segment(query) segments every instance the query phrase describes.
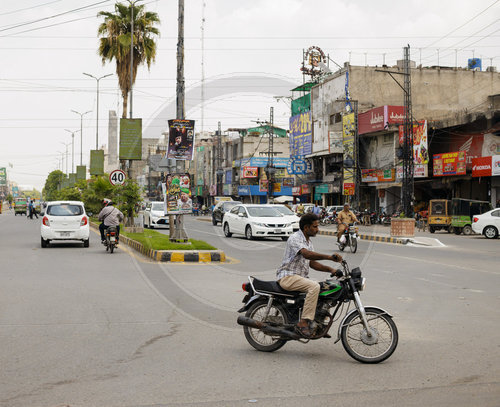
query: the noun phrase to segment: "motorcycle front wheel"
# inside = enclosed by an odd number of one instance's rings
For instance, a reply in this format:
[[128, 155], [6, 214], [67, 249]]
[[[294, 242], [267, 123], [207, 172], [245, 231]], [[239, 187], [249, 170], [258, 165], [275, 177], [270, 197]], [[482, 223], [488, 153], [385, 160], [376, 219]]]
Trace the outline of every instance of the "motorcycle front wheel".
[[[278, 326], [288, 323], [288, 318], [286, 313], [281, 305], [273, 304], [266, 319], [264, 317], [267, 306], [267, 302], [261, 301], [253, 304], [248, 310], [245, 315], [247, 317], [259, 321], [269, 323], [274, 326]], [[286, 344], [287, 341], [274, 336], [267, 335], [260, 330], [246, 326], [243, 327], [245, 337], [252, 347], [260, 351], [267, 352], [272, 352], [277, 350]]]
[[378, 363], [383, 361], [390, 357], [397, 347], [398, 339], [398, 330], [392, 318], [381, 310], [373, 308], [365, 308], [365, 311], [371, 335], [369, 337], [367, 331], [364, 327], [360, 315], [358, 311], [352, 313], [346, 320], [341, 330], [341, 338], [344, 348], [349, 355], [356, 360], [363, 363]]
[[351, 238], [350, 241], [350, 250], [352, 253], [356, 253], [357, 249], [357, 239], [355, 238]]

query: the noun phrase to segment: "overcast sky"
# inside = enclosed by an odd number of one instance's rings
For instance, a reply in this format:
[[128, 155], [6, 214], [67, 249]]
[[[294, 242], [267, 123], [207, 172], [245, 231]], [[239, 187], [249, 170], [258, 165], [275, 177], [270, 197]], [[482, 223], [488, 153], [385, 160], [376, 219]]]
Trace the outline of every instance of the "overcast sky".
[[[254, 73], [286, 79], [298, 85], [303, 81], [300, 71], [303, 50], [315, 44], [340, 65], [347, 61], [354, 65], [382, 65], [384, 58], [389, 66], [402, 58], [402, 47], [409, 43], [412, 48], [412, 59], [427, 66], [440, 65], [455, 66], [455, 55], [459, 66], [466, 67], [468, 58], [481, 57], [484, 66], [500, 66], [500, 0], [457, 1], [453, 0], [349, 0], [185, 0], [185, 68], [186, 90], [198, 86], [201, 79], [201, 32], [203, 1], [205, 5], [204, 67], [207, 87], [216, 78]], [[97, 28], [102, 19], [97, 17], [98, 10], [112, 11], [115, 2], [98, 0], [18, 0], [2, 3], [0, 21], [0, 167], [7, 167], [8, 178], [22, 185], [42, 188], [49, 172], [57, 168], [66, 143], [71, 143], [71, 134], [65, 130], [80, 130], [80, 117], [71, 111], [90, 112], [83, 120], [83, 164], [88, 165], [89, 150], [96, 147], [96, 81], [82, 74], [86, 72], [98, 77], [116, 71], [114, 62], [103, 66], [97, 54]], [[157, 59], [149, 72], [146, 66], [140, 68], [134, 91], [134, 117], [143, 117], [144, 128], [175, 96], [177, 23], [177, 0], [144, 0], [147, 9], [158, 13], [161, 20]], [[213, 100], [205, 100], [204, 111], [204, 130], [214, 130], [220, 120], [223, 128], [254, 126], [255, 120], [268, 118], [271, 105], [275, 110], [275, 125], [288, 128], [289, 102], [277, 98], [257, 86], [253, 92], [239, 93], [232, 89]], [[116, 110], [121, 117], [121, 103], [116, 75], [100, 81], [99, 116], [99, 145], [106, 144], [108, 110]], [[186, 111], [187, 118], [196, 120], [200, 131], [201, 106]], [[80, 136], [78, 132], [75, 137], [75, 166], [80, 163]], [[71, 165], [71, 145], [69, 145], [69, 169]]]

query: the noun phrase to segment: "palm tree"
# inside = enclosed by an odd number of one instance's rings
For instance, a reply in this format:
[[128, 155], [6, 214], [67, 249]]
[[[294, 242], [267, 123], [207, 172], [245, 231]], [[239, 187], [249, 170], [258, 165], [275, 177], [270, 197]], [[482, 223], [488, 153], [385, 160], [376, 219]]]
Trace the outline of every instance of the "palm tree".
[[105, 18], [98, 28], [99, 44], [98, 54], [101, 56], [103, 65], [108, 61], [116, 60], [116, 70], [123, 99], [123, 106], [122, 119], [127, 117], [127, 104], [128, 94], [131, 88], [130, 77], [131, 20], [131, 8], [133, 8], [134, 44], [132, 74], [132, 86], [135, 82], [138, 66], [146, 62], [149, 69], [156, 56], [157, 45], [153, 36], [159, 36], [159, 30], [153, 25], [161, 23], [158, 14], [154, 12], [146, 12], [143, 5], [139, 5], [115, 3], [115, 13], [101, 11], [97, 15]]

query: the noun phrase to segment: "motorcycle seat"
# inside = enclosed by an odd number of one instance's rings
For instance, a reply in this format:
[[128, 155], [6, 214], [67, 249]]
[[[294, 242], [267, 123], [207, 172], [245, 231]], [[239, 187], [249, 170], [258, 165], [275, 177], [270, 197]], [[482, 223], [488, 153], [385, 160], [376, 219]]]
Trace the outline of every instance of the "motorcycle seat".
[[289, 291], [282, 289], [277, 281], [266, 281], [260, 280], [256, 278], [253, 278], [253, 285], [256, 291], [264, 293], [272, 294], [289, 297], [296, 297], [300, 296], [301, 292], [297, 291]]

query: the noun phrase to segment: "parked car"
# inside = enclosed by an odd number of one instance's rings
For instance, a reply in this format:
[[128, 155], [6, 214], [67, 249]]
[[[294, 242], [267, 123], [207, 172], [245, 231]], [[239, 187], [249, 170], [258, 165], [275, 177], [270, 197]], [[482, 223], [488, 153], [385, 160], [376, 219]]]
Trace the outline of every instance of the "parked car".
[[85, 210], [84, 203], [80, 201], [50, 201], [47, 205], [41, 224], [41, 247], [46, 249], [51, 241], [82, 241], [84, 247], [89, 247], [89, 220]]
[[249, 241], [255, 237], [280, 237], [285, 241], [293, 233], [292, 224], [275, 208], [271, 205], [261, 205], [241, 204], [233, 207], [230, 211], [225, 213], [223, 220], [223, 229], [226, 237], [230, 237], [234, 234], [243, 234]]
[[332, 215], [334, 211], [335, 212], [337, 213], [343, 210], [343, 205], [332, 205], [334, 206], [329, 206], [326, 208], [326, 212], [328, 216]]
[[220, 222], [221, 224], [225, 213], [229, 211], [236, 205], [242, 204], [242, 202], [238, 201], [219, 201], [215, 206], [212, 215], [212, 225], [216, 225]]
[[152, 229], [156, 227], [169, 227], [169, 222], [168, 215], [165, 215], [164, 202], [160, 201], [154, 201], [152, 202], [148, 202], [144, 211], [143, 210], [144, 227]]
[[474, 215], [473, 218], [472, 229], [475, 233], [479, 234], [483, 234], [486, 238], [491, 239], [497, 238], [499, 236], [500, 226], [500, 209], [497, 208], [480, 215]]
[[279, 204], [273, 204], [272, 207], [276, 208], [285, 218], [287, 221], [287, 223], [291, 223], [293, 231], [295, 232], [299, 230], [299, 224], [300, 218], [290, 209], [287, 206]]

